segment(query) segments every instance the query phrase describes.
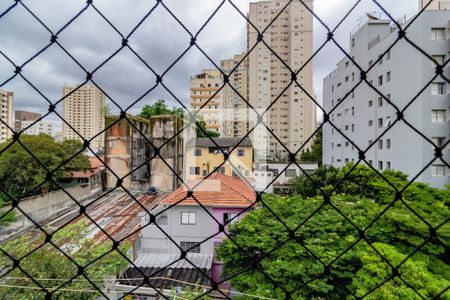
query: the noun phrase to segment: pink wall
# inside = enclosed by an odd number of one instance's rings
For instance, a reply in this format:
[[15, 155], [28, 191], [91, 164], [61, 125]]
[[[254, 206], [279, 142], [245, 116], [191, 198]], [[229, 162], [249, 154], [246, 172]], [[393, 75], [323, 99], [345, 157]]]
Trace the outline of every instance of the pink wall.
[[[212, 208], [212, 213], [216, 220], [223, 224], [223, 213], [233, 213], [238, 214], [246, 209], [244, 208], [227, 208], [222, 207], [218, 208]], [[211, 271], [211, 276], [214, 281], [220, 281], [223, 267], [223, 263], [219, 261], [214, 258]], [[220, 242], [226, 237], [225, 233], [221, 232], [212, 238], [213, 244]], [[212, 219], [212, 229], [211, 233], [214, 234], [219, 231], [219, 225]], [[243, 218], [248, 211], [246, 211], [237, 217], [239, 220]], [[228, 232], [227, 228], [225, 228], [225, 231]], [[215, 257], [215, 252], [214, 255]]]

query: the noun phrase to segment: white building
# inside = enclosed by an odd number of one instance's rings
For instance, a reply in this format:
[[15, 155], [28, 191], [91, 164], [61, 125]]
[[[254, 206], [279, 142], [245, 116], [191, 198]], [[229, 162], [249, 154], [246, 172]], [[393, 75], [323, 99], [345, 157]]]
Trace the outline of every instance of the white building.
[[[418, 176], [416, 180], [440, 187], [450, 183], [449, 170], [440, 159], [432, 162], [435, 152], [435, 147], [440, 148], [448, 141], [450, 130], [450, 98], [448, 92], [448, 85], [440, 75], [433, 80], [436, 70], [436, 63], [417, 50], [403, 38], [391, 49], [387, 50], [398, 38], [397, 29], [390, 26], [390, 20], [370, 19], [358, 26], [350, 35], [349, 55], [365, 70], [371, 69], [367, 74], [367, 80], [385, 96], [382, 96], [367, 84], [363, 82], [353, 92], [352, 90], [359, 82], [360, 72], [346, 56], [337, 63], [337, 69], [323, 80], [323, 103], [331, 121], [348, 139], [342, 135], [327, 122], [323, 130], [323, 163], [340, 167], [349, 162], [359, 161], [358, 149], [351, 142], [364, 151], [371, 146], [365, 156], [367, 161], [379, 170], [396, 169], [408, 174], [410, 179], [419, 174], [423, 167], [431, 163], [430, 167]], [[408, 28], [406, 36], [441, 65], [449, 59], [449, 31], [450, 11], [426, 10]], [[403, 114], [408, 123], [426, 136], [428, 140], [422, 137], [403, 121], [394, 124], [397, 118], [397, 112], [387, 99], [396, 105], [400, 111], [407, 107]], [[444, 160], [449, 161], [450, 155], [448, 146], [442, 150]], [[444, 69], [444, 75], [449, 78], [450, 73], [448, 66]], [[430, 81], [432, 82], [425, 90], [421, 91]], [[380, 60], [379, 56], [387, 52]], [[395, 125], [382, 135], [393, 124]]]
[[279, 163], [254, 163], [253, 180], [253, 186], [256, 191], [263, 191], [266, 193], [288, 193], [292, 192], [292, 186], [290, 186], [289, 181], [295, 177], [304, 174], [303, 171], [311, 175], [318, 167], [318, 163], [298, 163], [299, 167], [295, 164]]
[[[0, 118], [3, 122], [0, 122], [0, 143], [4, 142], [11, 137], [12, 137], [13, 133], [11, 130], [14, 129], [13, 112], [13, 92], [5, 91], [0, 89]], [[11, 128], [11, 129], [8, 129], [8, 125]]]
[[55, 123], [50, 121], [38, 121], [37, 123], [33, 124], [36, 121], [21, 121], [22, 130], [23, 129], [27, 128], [24, 132], [25, 134], [34, 135], [38, 135], [42, 133], [45, 134], [55, 137], [56, 135], [55, 127]]

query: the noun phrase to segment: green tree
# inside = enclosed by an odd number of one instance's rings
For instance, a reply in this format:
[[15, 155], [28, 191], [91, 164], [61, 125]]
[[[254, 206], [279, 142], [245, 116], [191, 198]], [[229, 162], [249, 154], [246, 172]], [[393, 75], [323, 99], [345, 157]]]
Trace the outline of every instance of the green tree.
[[218, 132], [211, 130], [206, 129], [206, 122], [202, 119], [200, 119], [196, 121], [196, 129], [197, 137], [201, 138], [208, 137], [219, 137], [220, 135]]
[[[86, 156], [81, 153], [77, 154], [82, 148], [81, 142], [72, 140], [66, 140], [61, 142], [57, 142], [49, 135], [42, 134], [38, 135], [20, 135], [20, 141], [23, 145], [16, 142], [0, 155], [0, 198], [10, 202], [10, 198], [1, 192], [4, 191], [13, 197], [21, 196], [27, 193], [39, 185], [38, 189], [27, 195], [30, 196], [54, 190], [58, 188], [54, 183], [47, 179], [47, 172], [43, 166], [52, 171], [68, 160], [71, 160], [51, 174], [53, 180], [59, 181], [67, 176], [67, 172], [75, 170], [87, 169], [91, 166]], [[11, 141], [0, 144], [0, 151], [8, 146]], [[29, 153], [30, 151], [41, 163], [41, 164]]]
[[300, 157], [300, 160], [304, 162], [317, 162], [322, 165], [322, 127], [315, 135], [313, 142], [312, 141], [311, 149], [307, 149], [304, 153], [303, 151]]
[[[53, 299], [98, 299], [101, 295], [83, 275], [76, 276], [79, 268], [70, 260], [53, 246], [48, 243], [20, 261], [20, 266], [32, 277], [51, 292], [61, 286], [60, 290], [54, 292]], [[112, 242], [100, 243], [85, 237], [88, 235], [87, 224], [81, 223], [71, 224], [53, 234], [52, 241], [78, 264], [83, 267], [88, 265], [83, 272], [95, 283], [98, 288], [102, 288], [108, 279], [113, 280], [117, 274], [127, 266], [128, 262], [119, 252], [115, 250], [107, 254], [112, 248]], [[0, 299], [45, 299], [45, 294], [19, 268], [15, 268], [2, 278], [2, 284], [15, 287], [0, 287]], [[27, 254], [42, 243], [43, 235], [33, 241], [32, 235], [26, 235], [2, 245], [2, 249], [17, 259]], [[0, 264], [8, 270], [12, 267], [12, 261], [5, 255], [0, 255]], [[118, 248], [125, 255], [130, 247], [129, 243], [125, 243]], [[71, 290], [90, 290], [83, 292]], [[96, 263], [88, 264], [97, 259]]]
[[[174, 107], [170, 108], [166, 105], [165, 100], [159, 99], [154, 104], [150, 105], [145, 105], [142, 110], [140, 114], [141, 117], [148, 118], [152, 116], [163, 115], [176, 115], [183, 119], [186, 117], [183, 108], [179, 107]], [[201, 117], [196, 120], [196, 129], [197, 137], [219, 137], [220, 135], [218, 132], [211, 130], [206, 129], [206, 123]]]
[[182, 108], [178, 108], [176, 107], [170, 108], [166, 105], [165, 100], [159, 99], [154, 104], [150, 105], [145, 105], [142, 109], [140, 115], [141, 117], [148, 118], [159, 115], [177, 115], [181, 117], [183, 117], [183, 110]]
[[[218, 255], [224, 261], [224, 276], [239, 274], [231, 280], [232, 286], [239, 291], [284, 300], [285, 294], [276, 284], [289, 291], [306, 284], [292, 294], [292, 299], [353, 299], [352, 293], [361, 297], [393, 274], [390, 267], [378, 252], [395, 267], [417, 248], [422, 246], [398, 268], [398, 272], [403, 279], [426, 298], [433, 298], [450, 285], [450, 223], [444, 223], [450, 219], [450, 190], [435, 189], [423, 183], [412, 183], [402, 194], [402, 201], [397, 200], [393, 188], [367, 167], [356, 167], [354, 175], [344, 182], [343, 187], [331, 196], [331, 204], [326, 204], [320, 195], [280, 197], [268, 195], [263, 199], [264, 205], [248, 214], [239, 222], [230, 227], [230, 234], [233, 240], [227, 239], [218, 248]], [[368, 296], [367, 299], [420, 299], [408, 285], [397, 277], [390, 280]], [[322, 170], [322, 188], [341, 178], [352, 166], [334, 170], [329, 167]], [[406, 184], [406, 175], [395, 171], [387, 171], [382, 174], [393, 181], [394, 186]], [[259, 264], [266, 274], [275, 280], [275, 284], [255, 268], [248, 256], [241, 251], [240, 246], [253, 257], [264, 257]], [[434, 237], [430, 238], [430, 229], [423, 219], [435, 228], [441, 224]], [[286, 229], [279, 219], [290, 229], [295, 231], [295, 238], [283, 243], [294, 235]], [[370, 225], [363, 236], [347, 219], [361, 230]], [[332, 263], [332, 267], [328, 273], [321, 262], [328, 264]], [[450, 299], [449, 290], [438, 299]], [[245, 273], [238, 273], [246, 267], [253, 267]], [[278, 244], [283, 244], [276, 250], [272, 251]], [[393, 201], [392, 205], [387, 210], [387, 205]], [[309, 190], [299, 194], [309, 194]], [[381, 213], [381, 217], [371, 224]], [[417, 217], [412, 210], [422, 217]]]

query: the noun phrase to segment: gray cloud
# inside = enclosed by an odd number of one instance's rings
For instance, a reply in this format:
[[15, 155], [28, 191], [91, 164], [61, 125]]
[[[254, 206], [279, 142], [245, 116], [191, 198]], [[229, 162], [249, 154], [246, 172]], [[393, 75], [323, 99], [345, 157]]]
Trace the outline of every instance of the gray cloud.
[[[190, 36], [160, 4], [128, 40], [132, 48], [159, 74], [165, 71], [178, 56], [189, 46]], [[90, 72], [121, 46], [121, 37], [90, 7], [58, 36], [58, 41]], [[126, 107], [155, 84], [155, 76], [127, 49], [123, 49], [94, 74], [94, 79], [122, 108]], [[17, 64], [21, 64], [49, 42], [50, 33], [19, 5], [0, 19], [0, 49]], [[218, 65], [220, 60], [246, 50], [246, 22], [227, 1], [198, 36], [197, 43]], [[53, 102], [61, 98], [62, 85], [84, 82], [85, 74], [57, 45], [53, 45], [23, 69], [23, 74]], [[126, 36], [157, 1], [134, 0], [122, 1], [95, 0], [93, 4]], [[190, 76], [213, 66], [194, 46], [166, 75], [163, 81], [179, 100], [186, 104], [188, 99]], [[45, 0], [24, 2], [54, 33], [85, 6], [85, 1]], [[164, 0], [164, 4], [178, 17], [192, 34], [196, 33], [221, 2], [217, 0]], [[15, 92], [15, 108], [44, 112], [48, 109], [45, 100], [18, 77], [1, 88]], [[314, 91], [321, 102], [322, 78], [334, 69], [336, 62], [344, 55], [334, 46], [328, 45], [314, 58]], [[355, 0], [315, 0], [314, 10], [332, 29], [353, 5]], [[335, 37], [341, 45], [347, 48], [349, 32], [366, 12], [380, 10], [370, 1], [362, 1], [336, 32]], [[410, 16], [417, 11], [417, 3], [411, 0], [384, 1], [380, 3], [395, 17]], [[161, 98], [166, 99], [170, 106], [179, 104], [159, 85], [130, 110], [135, 113], [144, 105]], [[315, 19], [314, 24], [314, 48], [319, 47], [326, 37], [326, 29]], [[14, 70], [6, 60], [0, 56], [0, 83], [13, 74]], [[246, 14], [249, 0], [234, 0], [235, 4]], [[1, 12], [14, 1], [1, 1]], [[110, 103], [113, 112], [119, 111]]]

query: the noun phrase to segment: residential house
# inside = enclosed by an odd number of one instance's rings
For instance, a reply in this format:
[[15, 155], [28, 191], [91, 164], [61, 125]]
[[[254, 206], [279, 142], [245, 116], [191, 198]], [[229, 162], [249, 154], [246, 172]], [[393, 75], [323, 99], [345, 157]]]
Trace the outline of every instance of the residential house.
[[[151, 219], [148, 214], [143, 215], [141, 226], [142, 227], [140, 244], [138, 250], [138, 257], [135, 262], [137, 266], [145, 270], [150, 267], [154, 268], [158, 267], [167, 269], [176, 268], [170, 263], [179, 264], [180, 254], [184, 251], [189, 255], [193, 255], [200, 261], [208, 263], [203, 265], [210, 279], [220, 281], [223, 264], [215, 256], [215, 249], [227, 235], [228, 225], [241, 219], [255, 203], [256, 198], [253, 188], [240, 178], [214, 173], [206, 179], [190, 180], [187, 185], [190, 191], [185, 187], [181, 187], [161, 200], [159, 206], [151, 211], [156, 223], [149, 223]], [[124, 273], [128, 276], [134, 275], [142, 277], [139, 272], [134, 272], [132, 267]], [[180, 272], [174, 270], [165, 276], [173, 279], [169, 274], [179, 274]], [[193, 268], [189, 263], [185, 263], [183, 268]], [[167, 263], [163, 266], [160, 264], [162, 259]], [[193, 284], [199, 278], [193, 277]]]
[[[190, 143], [186, 146], [185, 160], [186, 164], [185, 169], [186, 178], [189, 180], [201, 178], [213, 172], [218, 167], [217, 172], [229, 176], [236, 176], [247, 177], [251, 176], [253, 169], [253, 150], [252, 143], [249, 137], [242, 138], [200, 138], [192, 139]], [[227, 162], [224, 159], [224, 153], [228, 156]]]

